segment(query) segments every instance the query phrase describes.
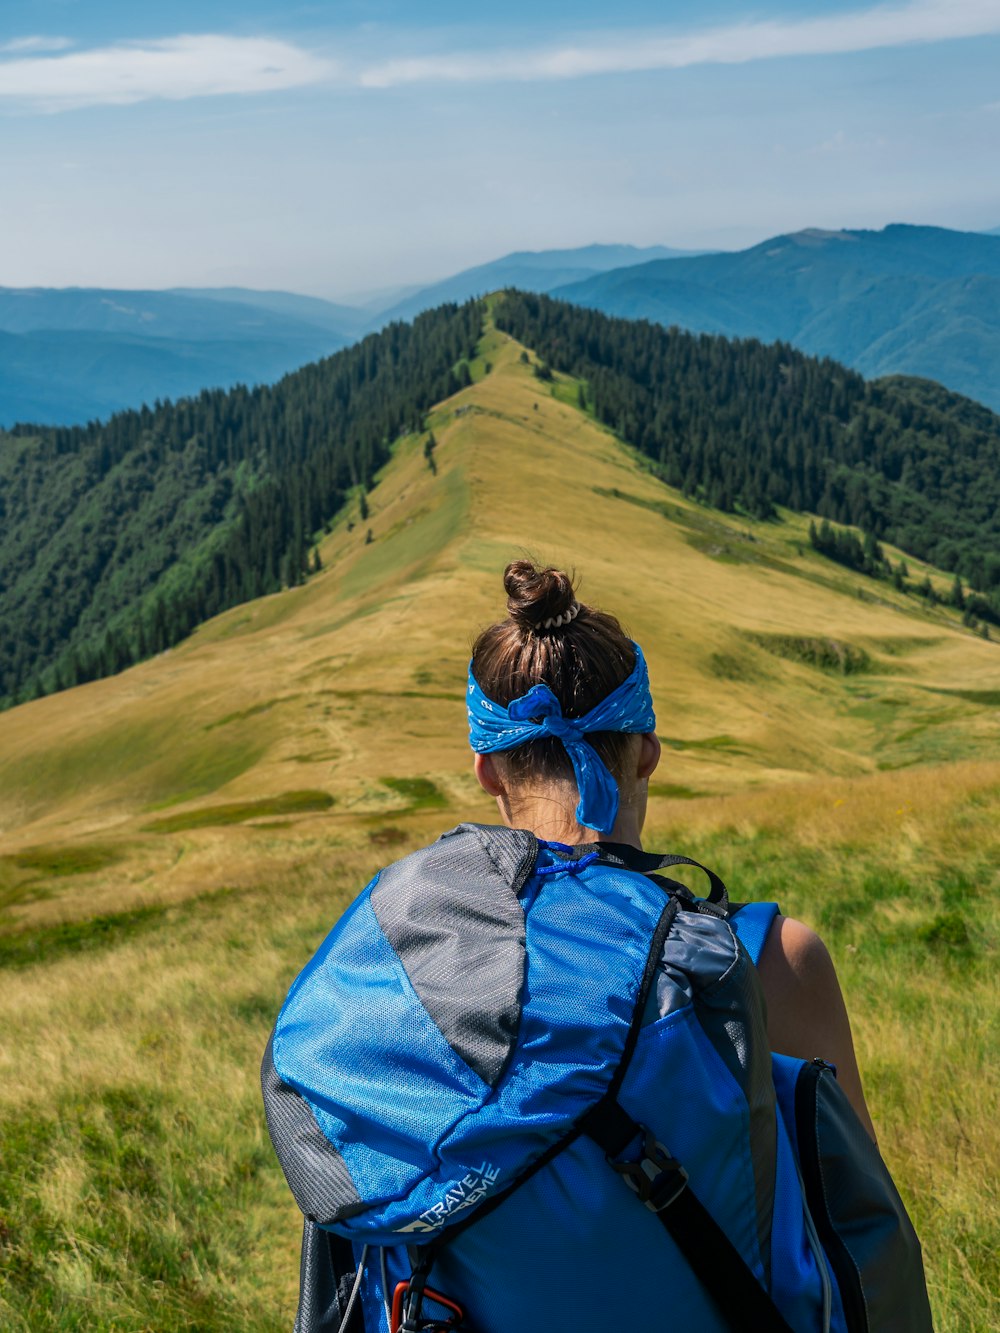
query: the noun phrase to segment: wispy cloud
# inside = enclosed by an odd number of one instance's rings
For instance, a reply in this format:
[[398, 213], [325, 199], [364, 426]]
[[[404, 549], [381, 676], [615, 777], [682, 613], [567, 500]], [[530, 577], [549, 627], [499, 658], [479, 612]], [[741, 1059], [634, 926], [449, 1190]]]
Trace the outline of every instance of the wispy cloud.
[[762, 21], [715, 27], [685, 34], [656, 32], [634, 34], [606, 33], [572, 45], [512, 49], [487, 52], [468, 51], [406, 59], [394, 59], [369, 66], [359, 74], [362, 86], [382, 88], [417, 82], [468, 82], [560, 80], [603, 74], [666, 70], [708, 63], [736, 64], [779, 57], [837, 54], [1000, 33], [1000, 0], [912, 0], [829, 17], [786, 22]]
[[335, 64], [280, 39], [203, 34], [187, 35], [142, 42], [130, 42], [58, 55], [25, 55], [39, 47], [14, 47], [14, 58], [0, 60], [0, 102], [15, 102], [50, 111], [96, 105], [124, 105], [152, 99], [182, 100], [191, 97], [269, 92], [315, 83], [335, 76]]
[[0, 43], [0, 54], [24, 54], [38, 52], [48, 52], [65, 50], [74, 44], [71, 38], [57, 36], [30, 35]]
[[406, 59], [338, 61], [278, 38], [199, 34], [113, 44], [97, 48], [68, 50], [74, 43], [63, 37], [27, 36], [0, 44], [0, 102], [50, 111], [97, 105], [126, 105], [140, 101], [268, 92], [325, 82], [374, 89], [425, 83], [477, 83], [576, 79], [596, 75], [677, 69], [704, 64], [737, 64], [782, 57], [832, 55], [1000, 33], [1000, 0], [900, 0], [849, 13], [792, 21], [754, 21], [689, 31], [600, 32], [572, 44], [542, 46], [525, 43], [503, 50], [453, 50]]

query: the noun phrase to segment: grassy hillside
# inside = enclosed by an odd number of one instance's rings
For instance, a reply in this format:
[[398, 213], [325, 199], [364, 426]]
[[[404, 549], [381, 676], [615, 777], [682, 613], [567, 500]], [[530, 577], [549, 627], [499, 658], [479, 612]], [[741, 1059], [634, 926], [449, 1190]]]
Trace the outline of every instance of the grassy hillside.
[[823, 931], [839, 963], [855, 1021], [861, 1062], [883, 1146], [925, 1239], [939, 1331], [970, 1333], [990, 1326], [996, 1311], [997, 1145], [993, 984], [1000, 854], [1000, 647], [968, 634], [951, 611], [924, 605], [829, 562], [809, 548], [807, 516], [760, 526], [704, 508], [657, 481], [639, 457], [577, 408], [577, 385], [565, 377], [539, 382], [516, 342], [490, 330], [472, 367], [473, 384], [432, 411], [433, 469], [421, 434], [403, 438], [367, 498], [368, 518], [347, 510], [320, 547], [324, 569], [304, 585], [227, 611], [170, 651], [126, 672], [0, 715], [0, 1321], [12, 1330], [276, 1330], [289, 1327], [296, 1277], [297, 1219], [264, 1136], [255, 1065], [288, 982], [374, 868], [458, 820], [493, 816], [471, 778], [464, 732], [464, 671], [472, 633], [500, 612], [499, 570], [520, 549], [581, 569], [581, 596], [617, 610], [647, 650], [666, 755], [653, 787], [651, 844], [694, 853], [725, 872], [736, 896], [772, 896]]
[[1000, 416], [933, 383], [896, 377], [869, 384], [837, 363], [809, 358], [786, 345], [703, 337], [642, 322], [615, 319], [542, 296], [507, 291], [493, 304], [497, 326], [530, 345], [553, 367], [586, 380], [585, 400], [598, 418], [640, 449], [664, 481], [719, 509], [772, 519], [777, 505], [816, 512], [836, 522], [859, 525], [873, 538], [885, 538], [968, 579], [983, 596], [979, 613], [1000, 627]]
[[428, 312], [410, 326], [396, 325], [266, 388], [203, 392], [196, 398], [117, 415], [109, 423], [80, 429], [39, 428], [0, 438], [0, 682], [0, 706], [103, 676], [173, 645], [211, 615], [263, 593], [302, 582], [315, 534], [358, 486], [366, 489], [400, 431], [421, 420], [427, 408], [461, 383], [452, 370], [468, 359], [482, 330], [482, 311], [474, 304]]

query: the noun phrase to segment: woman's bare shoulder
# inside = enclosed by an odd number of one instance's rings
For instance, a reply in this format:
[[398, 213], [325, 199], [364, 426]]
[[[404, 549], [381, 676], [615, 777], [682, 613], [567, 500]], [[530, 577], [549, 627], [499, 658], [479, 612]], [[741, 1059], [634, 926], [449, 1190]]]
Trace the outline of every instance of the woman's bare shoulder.
[[761, 958], [761, 968], [773, 973], [776, 982], [791, 987], [800, 987], [806, 981], [811, 986], [837, 984], [833, 961], [823, 939], [810, 927], [801, 921], [778, 914], [775, 919], [764, 946]]
[[832, 956], [819, 934], [803, 922], [779, 915], [774, 921], [760, 958], [759, 971], [767, 1005], [769, 1039], [774, 1051], [804, 1059], [819, 1057], [836, 1066], [839, 1082], [873, 1138], [875, 1134], [865, 1101], [845, 1002]]

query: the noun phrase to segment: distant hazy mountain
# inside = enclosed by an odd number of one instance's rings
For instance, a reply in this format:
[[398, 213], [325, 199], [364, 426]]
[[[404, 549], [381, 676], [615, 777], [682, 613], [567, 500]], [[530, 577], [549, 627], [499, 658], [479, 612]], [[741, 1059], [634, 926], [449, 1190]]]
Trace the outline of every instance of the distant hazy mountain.
[[[252, 293], [241, 289], [152, 291], [74, 288], [62, 289], [0, 289], [0, 330], [15, 333], [46, 331], [92, 331], [155, 338], [182, 338], [188, 340], [269, 340], [310, 336], [317, 328], [341, 330], [337, 320], [343, 308], [312, 298], [270, 292]], [[344, 312], [356, 319], [356, 312]]]
[[435, 307], [447, 301], [461, 301], [507, 287], [543, 292], [602, 273], [654, 261], [667, 261], [700, 253], [657, 246], [642, 248], [629, 245], [592, 245], [573, 249], [515, 252], [494, 261], [462, 271], [437, 283], [422, 288], [379, 313], [372, 323], [379, 325], [398, 319], [409, 320], [422, 310]]
[[365, 329], [370, 321], [370, 313], [362, 308], [335, 303], [319, 298], [281, 291], [261, 291], [242, 288], [231, 287], [218, 289], [176, 288], [167, 293], [219, 303], [232, 303], [262, 310], [329, 331], [343, 337], [355, 337]]
[[105, 418], [124, 408], [195, 395], [207, 387], [232, 387], [238, 384], [273, 383], [285, 374], [344, 346], [345, 340], [319, 334], [303, 340], [202, 341], [58, 330], [48, 333], [11, 334], [0, 332], [0, 428], [24, 421], [48, 425], [72, 425]]
[[897, 373], [928, 377], [1000, 410], [1000, 236], [894, 224], [881, 231], [806, 231], [774, 238], [747, 250], [660, 261], [619, 269], [554, 289], [552, 295], [622, 317], [644, 318], [697, 331], [788, 341], [809, 352], [834, 357], [870, 376]]
[[394, 320], [410, 320], [422, 310], [506, 287], [547, 293], [609, 313], [707, 332], [790, 342], [809, 352], [834, 357], [871, 376], [898, 373], [929, 377], [1000, 410], [1000, 234], [895, 225], [880, 231], [806, 231], [774, 238], [742, 252], [687, 253], [661, 246], [596, 245], [572, 249], [516, 252], [418, 289], [395, 289], [355, 307], [292, 293], [239, 288], [142, 291], [0, 288], [0, 427], [20, 420], [70, 425], [159, 400], [194, 394], [203, 388], [269, 382]]
[[123, 291], [100, 289], [0, 289], [0, 427], [24, 421], [63, 425], [81, 423], [120, 409], [198, 393], [203, 388], [267, 382], [337, 350], [356, 338], [361, 320], [356, 313], [319, 300], [282, 293], [172, 291]]
[[519, 253], [465, 272], [435, 285], [391, 288], [355, 307], [293, 293], [239, 288], [149, 290], [0, 288], [0, 428], [23, 422], [65, 426], [107, 417], [114, 411], [198, 393], [202, 389], [271, 382], [289, 372], [329, 354], [395, 319], [409, 320], [425, 309], [508, 285], [519, 285], [541, 291], [616, 267], [686, 253], [661, 247], [642, 249], [625, 245], [594, 246], [579, 249]]

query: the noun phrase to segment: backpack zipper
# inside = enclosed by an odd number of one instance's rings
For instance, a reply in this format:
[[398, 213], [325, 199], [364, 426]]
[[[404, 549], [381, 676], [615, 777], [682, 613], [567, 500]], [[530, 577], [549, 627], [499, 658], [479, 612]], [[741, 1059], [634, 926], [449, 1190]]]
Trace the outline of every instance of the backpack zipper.
[[820, 1084], [825, 1075], [835, 1077], [834, 1067], [824, 1060], [817, 1058], [803, 1065], [796, 1082], [795, 1093], [795, 1116], [800, 1164], [807, 1209], [812, 1218], [837, 1282], [849, 1333], [870, 1333], [866, 1303], [858, 1269], [844, 1241], [837, 1231], [830, 1212], [823, 1175], [819, 1137], [818, 1115]]
[[820, 1275], [823, 1307], [822, 1318], [822, 1333], [830, 1333], [832, 1316], [832, 1282], [828, 1260], [819, 1238], [807, 1200], [801, 1168], [796, 1162], [796, 1167], [802, 1199], [803, 1213], [808, 1243], [812, 1251]]

